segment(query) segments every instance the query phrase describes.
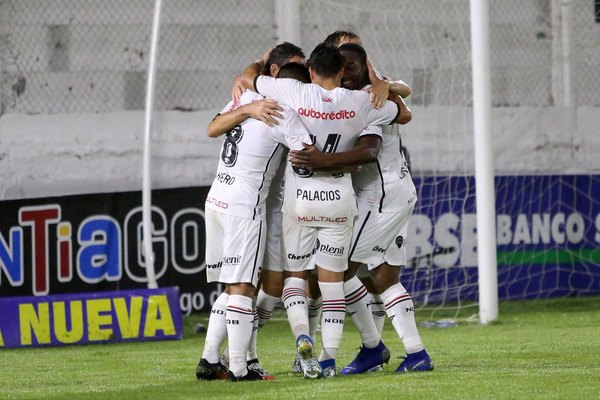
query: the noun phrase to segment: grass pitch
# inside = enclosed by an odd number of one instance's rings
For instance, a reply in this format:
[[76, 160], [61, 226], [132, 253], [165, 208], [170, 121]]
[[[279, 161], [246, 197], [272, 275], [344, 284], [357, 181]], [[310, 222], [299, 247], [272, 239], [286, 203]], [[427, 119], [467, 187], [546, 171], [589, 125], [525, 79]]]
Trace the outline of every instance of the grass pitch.
[[[425, 373], [397, 374], [393, 372], [400, 361], [394, 357], [403, 355], [402, 345], [388, 321], [382, 337], [392, 352], [392, 359], [382, 372], [324, 380], [309, 381], [289, 372], [294, 356], [294, 341], [286, 321], [282, 319], [271, 321], [259, 334], [259, 349], [262, 364], [276, 376], [276, 381], [230, 383], [225, 381], [205, 382], [195, 380], [195, 369], [204, 341], [204, 335], [191, 332], [196, 322], [206, 323], [206, 314], [185, 318], [185, 339], [180, 341], [96, 345], [35, 349], [0, 350], [0, 399], [199, 399], [220, 398], [243, 399], [373, 399], [600, 399], [600, 297], [500, 303], [500, 320], [487, 326], [464, 322], [450, 328], [420, 328], [421, 335], [436, 365], [435, 371]], [[359, 336], [348, 318], [338, 360], [338, 368], [352, 360], [359, 345]]]

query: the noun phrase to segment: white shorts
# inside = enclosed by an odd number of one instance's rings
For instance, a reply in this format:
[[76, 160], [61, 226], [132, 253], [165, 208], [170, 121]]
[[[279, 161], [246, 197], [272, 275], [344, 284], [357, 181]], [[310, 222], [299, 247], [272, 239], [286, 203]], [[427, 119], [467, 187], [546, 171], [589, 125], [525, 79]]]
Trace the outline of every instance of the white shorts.
[[284, 246], [286, 261], [284, 267], [286, 271], [298, 272], [313, 269], [316, 265], [324, 269], [336, 272], [344, 272], [348, 266], [348, 258], [352, 234], [352, 226], [344, 224], [338, 226], [324, 227], [302, 226], [297, 223], [295, 218], [291, 218], [284, 214], [283, 221]]
[[266, 230], [264, 221], [248, 219], [218, 212], [207, 208], [205, 212], [206, 240], [206, 269], [208, 282], [220, 282], [228, 284], [243, 283], [250, 283], [256, 287], [258, 283], [264, 255]]
[[284, 258], [281, 256], [284, 254], [282, 224], [282, 218], [283, 214], [280, 210], [275, 212], [268, 212], [266, 215], [267, 228], [266, 241], [266, 246], [265, 250], [263, 268], [270, 271], [283, 272]]
[[372, 270], [385, 262], [392, 266], [400, 266], [406, 264], [406, 239], [409, 223], [414, 207], [414, 206], [398, 212], [381, 213], [370, 211], [363, 213], [359, 213], [359, 217], [355, 225], [352, 241], [352, 249], [350, 255], [350, 260], [366, 264], [369, 270]]

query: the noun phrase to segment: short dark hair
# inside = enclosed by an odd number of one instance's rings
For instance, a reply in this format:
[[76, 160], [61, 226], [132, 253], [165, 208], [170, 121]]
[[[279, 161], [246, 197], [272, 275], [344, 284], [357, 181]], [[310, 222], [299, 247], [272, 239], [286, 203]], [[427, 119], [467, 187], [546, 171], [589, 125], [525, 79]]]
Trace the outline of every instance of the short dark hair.
[[363, 47], [357, 44], [353, 43], [346, 43], [341, 46], [337, 49], [341, 52], [339, 53], [346, 52], [353, 52], [360, 63], [364, 63], [366, 66], [367, 60], [367, 54]]
[[325, 44], [325, 43], [321, 43], [315, 47], [310, 56], [308, 63], [310, 67], [314, 70], [317, 75], [328, 78], [333, 77], [342, 70], [344, 63], [343, 57], [337, 48]]
[[306, 83], [311, 83], [310, 75], [308, 69], [305, 65], [295, 62], [291, 62], [280, 67], [277, 78], [288, 78], [295, 79], [301, 82]]
[[280, 67], [288, 63], [291, 58], [296, 56], [300, 57], [305, 58], [305, 55], [301, 48], [291, 43], [287, 42], [282, 43], [277, 45], [271, 52], [268, 60], [264, 67], [263, 72], [264, 75], [269, 75], [270, 67], [274, 64]]
[[327, 37], [324, 42], [326, 44], [330, 46], [337, 47], [339, 46], [341, 40], [344, 38], [352, 39], [356, 39], [360, 40], [360, 38], [356, 33], [349, 31], [340, 30], [336, 30], [336, 31], [329, 35]]

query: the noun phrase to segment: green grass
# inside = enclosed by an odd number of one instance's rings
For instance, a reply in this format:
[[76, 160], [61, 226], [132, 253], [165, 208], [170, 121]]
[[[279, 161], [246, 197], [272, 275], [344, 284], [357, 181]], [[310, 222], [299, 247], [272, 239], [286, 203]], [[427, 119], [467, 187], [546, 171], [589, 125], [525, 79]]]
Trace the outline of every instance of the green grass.
[[[196, 399], [219, 398], [244, 399], [301, 399], [308, 398], [331, 399], [479, 399], [600, 399], [600, 297], [583, 298], [501, 303], [499, 321], [486, 326], [464, 322], [453, 328], [420, 328], [422, 337], [436, 364], [435, 372], [396, 375], [393, 371], [400, 361], [393, 357], [404, 354], [400, 342], [390, 324], [386, 323], [384, 340], [392, 352], [392, 362], [378, 373], [325, 380], [309, 381], [288, 372], [294, 357], [293, 339], [286, 321], [280, 319], [270, 322], [259, 334], [259, 350], [263, 365], [276, 375], [276, 381], [231, 383], [226, 381], [210, 382], [197, 381], [194, 374], [205, 336], [192, 333], [191, 327], [197, 322], [206, 323], [206, 315], [185, 318], [185, 339], [180, 341], [79, 346], [57, 348], [0, 350], [0, 399]], [[353, 325], [348, 319], [338, 359], [338, 368], [354, 358], [359, 339]]]

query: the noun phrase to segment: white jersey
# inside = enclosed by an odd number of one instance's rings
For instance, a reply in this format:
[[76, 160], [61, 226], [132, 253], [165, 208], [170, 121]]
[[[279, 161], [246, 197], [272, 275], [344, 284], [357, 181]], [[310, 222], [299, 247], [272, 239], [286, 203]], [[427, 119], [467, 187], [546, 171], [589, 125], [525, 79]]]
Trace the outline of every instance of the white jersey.
[[[383, 126], [383, 137], [376, 163], [369, 163], [361, 165], [353, 175], [353, 182], [356, 194], [359, 199], [359, 207], [376, 212], [392, 212], [401, 211], [414, 206], [417, 199], [416, 189], [409, 171], [407, 162], [401, 148], [400, 132], [397, 125]], [[382, 127], [371, 126], [366, 129], [375, 133], [381, 132]]]
[[[258, 76], [253, 83], [257, 92], [265, 96], [274, 98], [288, 105], [296, 111], [313, 138], [312, 143], [323, 152], [342, 152], [352, 149], [357, 139], [362, 133], [364, 128], [370, 125], [382, 125], [391, 123], [399, 114], [399, 107], [394, 102], [389, 102], [381, 109], [372, 108], [369, 94], [364, 92], [347, 90], [342, 88], [327, 90], [315, 84], [305, 84], [292, 79], [276, 79], [264, 76]], [[344, 224], [352, 224], [357, 211], [355, 198], [350, 174], [312, 173], [300, 170], [294, 170], [288, 166], [286, 170], [284, 203], [283, 211], [296, 216], [299, 224], [313, 226], [326, 226]]]
[[[283, 105], [283, 117], [276, 126], [270, 127], [263, 122], [252, 118], [247, 119], [227, 133], [222, 147], [216, 175], [206, 200], [205, 207], [220, 212], [244, 218], [265, 220], [266, 211], [266, 200], [271, 183], [284, 153], [284, 146], [295, 150], [302, 149], [302, 144], [311, 141], [308, 132], [296, 114], [289, 107]], [[241, 101], [235, 104], [231, 103], [222, 111], [231, 111], [240, 105], [263, 98], [256, 94], [249, 91], [243, 94]]]
[[271, 185], [266, 202], [267, 212], [273, 213], [276, 212], [281, 212], [282, 205], [283, 201], [284, 173], [287, 164], [287, 151], [284, 151], [280, 164], [274, 177], [271, 183]]

